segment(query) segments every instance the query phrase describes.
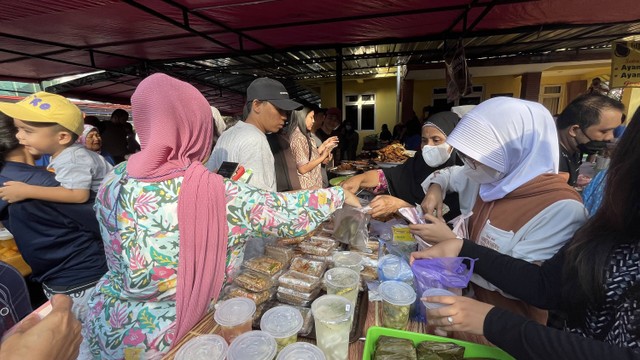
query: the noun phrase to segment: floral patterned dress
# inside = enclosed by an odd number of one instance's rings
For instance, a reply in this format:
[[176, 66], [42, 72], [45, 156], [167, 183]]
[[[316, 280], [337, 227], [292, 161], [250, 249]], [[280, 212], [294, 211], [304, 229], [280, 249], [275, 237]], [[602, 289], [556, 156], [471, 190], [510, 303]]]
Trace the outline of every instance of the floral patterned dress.
[[[306, 164], [312, 160], [316, 159], [320, 156], [313, 139], [308, 139], [296, 126], [290, 137], [290, 147], [295, 159], [297, 167], [298, 166]], [[298, 172], [299, 181], [302, 189], [318, 189], [323, 187], [322, 178], [321, 165], [319, 165], [303, 175]], [[309, 157], [309, 144], [311, 144], [311, 160]]]
[[[176, 303], [176, 288], [179, 247], [177, 203], [182, 177], [155, 183], [145, 183], [126, 178], [126, 163], [121, 163], [106, 177], [97, 195], [95, 208], [100, 226], [109, 269], [96, 286], [96, 292], [89, 301], [90, 315], [83, 330], [94, 358], [105, 359], [158, 359], [169, 350], [175, 337]], [[229, 231], [225, 278], [227, 282], [242, 262], [245, 242], [249, 236], [297, 237], [308, 233], [328, 218], [330, 214], [344, 203], [344, 195], [341, 188], [285, 193], [266, 192], [242, 183], [225, 180], [227, 218]]]

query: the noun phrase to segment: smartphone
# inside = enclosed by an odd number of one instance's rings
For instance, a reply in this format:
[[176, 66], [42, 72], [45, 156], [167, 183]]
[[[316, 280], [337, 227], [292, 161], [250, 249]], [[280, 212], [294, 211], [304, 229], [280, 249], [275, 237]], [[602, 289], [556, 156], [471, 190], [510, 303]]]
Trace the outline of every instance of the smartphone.
[[220, 175], [226, 178], [232, 179], [232, 180], [236, 181], [245, 173], [244, 167], [235, 162], [228, 162], [224, 161], [221, 165], [217, 172]]

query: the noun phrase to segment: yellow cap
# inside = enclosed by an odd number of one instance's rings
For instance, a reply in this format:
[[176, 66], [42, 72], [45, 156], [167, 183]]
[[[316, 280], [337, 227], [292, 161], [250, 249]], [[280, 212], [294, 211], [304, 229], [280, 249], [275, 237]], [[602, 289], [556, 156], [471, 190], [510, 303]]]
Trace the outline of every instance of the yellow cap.
[[84, 123], [81, 110], [64, 97], [59, 95], [45, 92], [37, 92], [16, 103], [6, 103], [0, 102], [0, 111], [9, 116], [16, 119], [33, 122], [48, 122], [58, 124], [81, 137], [84, 127]]

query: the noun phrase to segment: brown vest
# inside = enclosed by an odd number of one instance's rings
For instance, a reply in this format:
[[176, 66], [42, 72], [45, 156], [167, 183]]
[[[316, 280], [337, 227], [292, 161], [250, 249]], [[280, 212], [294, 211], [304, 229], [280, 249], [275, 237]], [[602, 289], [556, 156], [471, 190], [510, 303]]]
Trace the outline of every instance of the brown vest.
[[[565, 179], [561, 175], [543, 174], [524, 184], [501, 199], [487, 203], [478, 198], [473, 208], [473, 214], [469, 221], [469, 232], [473, 241], [480, 239], [480, 234], [488, 219], [494, 227], [507, 231], [517, 232], [534, 217], [546, 208], [557, 201], [571, 199], [581, 201], [579, 194], [567, 184]], [[490, 291], [479, 286], [472, 284], [476, 299], [529, 318], [541, 324], [546, 325], [548, 312], [532, 306], [522, 301], [508, 298], [496, 291]], [[454, 333], [454, 337], [469, 341], [481, 343], [490, 344], [484, 337], [460, 333]]]

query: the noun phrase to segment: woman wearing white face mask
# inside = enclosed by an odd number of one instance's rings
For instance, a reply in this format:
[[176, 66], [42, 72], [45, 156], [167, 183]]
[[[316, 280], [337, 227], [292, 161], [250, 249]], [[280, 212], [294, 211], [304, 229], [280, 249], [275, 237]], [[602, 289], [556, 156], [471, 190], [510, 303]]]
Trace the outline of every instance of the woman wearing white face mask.
[[[586, 220], [586, 213], [579, 196], [558, 173], [558, 145], [555, 125], [550, 113], [540, 104], [517, 99], [499, 97], [484, 102], [465, 115], [446, 141], [457, 150], [465, 166], [445, 169], [430, 176], [422, 185], [428, 190], [423, 205], [426, 214], [431, 214], [438, 209], [444, 195], [441, 189], [458, 192], [462, 214], [469, 216], [461, 234], [453, 233], [444, 222], [432, 215], [425, 216], [433, 223], [424, 225], [410, 225], [411, 231], [429, 242], [436, 243], [462, 235], [475, 242], [510, 256], [532, 262], [542, 262], [552, 257]], [[528, 305], [505, 294], [483, 278], [475, 275], [472, 279], [474, 292], [477, 299], [499, 307], [508, 309], [544, 324], [547, 316], [546, 312]]]
[[[411, 206], [421, 202], [424, 196], [424, 192], [421, 186], [422, 181], [435, 170], [454, 165], [458, 159], [455, 150], [445, 143], [447, 137], [453, 130], [460, 119], [457, 115], [449, 111], [433, 114], [422, 127], [421, 138], [421, 151], [401, 165], [392, 168], [369, 171], [352, 177], [343, 183], [342, 187], [354, 193], [363, 188], [374, 188], [374, 193], [380, 193], [388, 191], [390, 195], [379, 195], [370, 203], [372, 210], [371, 214], [375, 217], [384, 216], [396, 212], [399, 208]], [[453, 218], [459, 214], [457, 197], [453, 196], [445, 201], [451, 210], [447, 215]]]

